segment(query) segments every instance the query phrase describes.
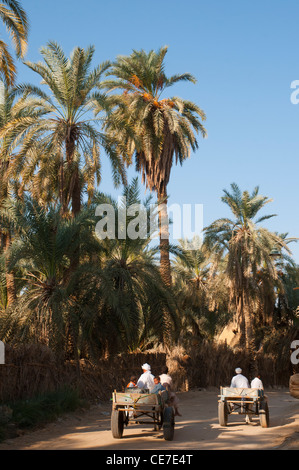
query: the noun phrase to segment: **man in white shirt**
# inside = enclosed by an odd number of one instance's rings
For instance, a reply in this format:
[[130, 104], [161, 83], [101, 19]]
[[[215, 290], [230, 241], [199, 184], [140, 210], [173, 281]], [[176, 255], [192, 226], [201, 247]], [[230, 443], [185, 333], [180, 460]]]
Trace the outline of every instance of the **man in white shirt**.
[[242, 374], [242, 369], [240, 368], [236, 368], [235, 371], [237, 375], [235, 375], [232, 379], [230, 387], [237, 388], [249, 388], [249, 383], [247, 378], [243, 375]]
[[260, 374], [257, 374], [255, 378], [251, 381], [251, 388], [259, 389], [263, 390], [264, 389], [263, 384], [260, 378]]
[[141, 366], [143, 371], [137, 382], [137, 387], [143, 389], [147, 389], [150, 391], [154, 388], [155, 384], [153, 378], [154, 380], [154, 377], [151, 373], [151, 368], [149, 364], [146, 363]]
[[[247, 378], [243, 375], [242, 374], [242, 369], [240, 368], [236, 368], [235, 370], [236, 374], [232, 379], [230, 387], [237, 388], [249, 388], [249, 382]], [[245, 417], [246, 423], [247, 423], [251, 422], [251, 418], [249, 414], [246, 414], [246, 419]]]

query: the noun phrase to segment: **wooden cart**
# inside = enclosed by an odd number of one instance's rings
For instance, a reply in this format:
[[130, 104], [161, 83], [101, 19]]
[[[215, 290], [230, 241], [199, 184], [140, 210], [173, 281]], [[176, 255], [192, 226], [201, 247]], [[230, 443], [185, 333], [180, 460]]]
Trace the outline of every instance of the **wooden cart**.
[[249, 417], [255, 415], [259, 417], [261, 426], [265, 428], [269, 426], [269, 411], [267, 398], [264, 394], [264, 391], [259, 389], [243, 388], [220, 387], [220, 395], [218, 395], [218, 417], [220, 426], [227, 426], [228, 416], [231, 414], [243, 414]]
[[174, 435], [174, 427], [175, 423], [173, 407], [168, 405], [167, 401], [168, 395], [167, 391], [163, 391], [156, 394], [152, 394], [147, 391], [132, 389], [128, 389], [123, 393], [114, 391], [112, 397], [111, 430], [114, 438], [122, 438], [124, 427], [130, 424], [151, 424], [157, 432], [163, 427], [163, 435], [165, 440], [172, 440]]

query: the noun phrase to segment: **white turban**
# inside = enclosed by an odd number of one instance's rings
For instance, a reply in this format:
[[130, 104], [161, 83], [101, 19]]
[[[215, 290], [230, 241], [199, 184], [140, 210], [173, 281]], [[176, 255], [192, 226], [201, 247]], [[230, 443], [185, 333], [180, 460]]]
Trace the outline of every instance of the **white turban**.
[[151, 366], [148, 364], [146, 363], [141, 366], [143, 370], [151, 371], [149, 370], [151, 370]]
[[242, 373], [242, 369], [241, 368], [237, 368], [236, 367], [235, 372], [238, 374]]

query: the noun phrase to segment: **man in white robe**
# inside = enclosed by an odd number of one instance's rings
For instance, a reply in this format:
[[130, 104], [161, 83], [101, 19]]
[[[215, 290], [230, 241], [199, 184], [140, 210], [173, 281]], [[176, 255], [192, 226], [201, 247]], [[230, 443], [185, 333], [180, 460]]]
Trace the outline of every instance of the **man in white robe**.
[[143, 389], [147, 389], [150, 391], [154, 388], [155, 384], [154, 381], [154, 377], [151, 373], [151, 368], [149, 364], [146, 363], [141, 366], [143, 371], [137, 382], [137, 387]]
[[242, 369], [240, 368], [236, 368], [235, 370], [236, 374], [232, 379], [230, 387], [239, 388], [249, 388], [249, 383], [247, 378], [243, 375], [242, 374]]

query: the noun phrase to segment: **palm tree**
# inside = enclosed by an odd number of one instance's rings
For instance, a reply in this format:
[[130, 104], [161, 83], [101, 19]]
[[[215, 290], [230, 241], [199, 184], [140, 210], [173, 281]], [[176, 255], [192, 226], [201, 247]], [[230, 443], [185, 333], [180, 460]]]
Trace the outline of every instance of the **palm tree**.
[[[23, 58], [27, 49], [28, 31], [29, 28], [27, 16], [20, 3], [16, 0], [2, 0], [0, 7], [0, 17], [12, 39], [15, 51], [18, 58]], [[3, 40], [0, 40], [0, 70], [4, 81], [7, 86], [11, 86], [15, 84], [16, 70], [14, 60], [6, 44]]]
[[[1, 185], [0, 188], [0, 206], [8, 198], [11, 191], [11, 182], [9, 175], [12, 157], [6, 153], [5, 142], [2, 141], [1, 149], [0, 174]], [[0, 128], [2, 128], [11, 118], [14, 112], [13, 107], [14, 98], [13, 93], [10, 93], [7, 87], [1, 82], [0, 91]], [[11, 304], [15, 299], [15, 290], [13, 273], [8, 271], [7, 266], [7, 261], [6, 259], [5, 275], [6, 279], [7, 305]], [[8, 227], [1, 223], [1, 247], [6, 254], [11, 242], [11, 233]]]
[[111, 160], [115, 182], [126, 179], [123, 164], [110, 147], [107, 138], [99, 131], [94, 118], [90, 113], [92, 109], [94, 100], [101, 101], [101, 96], [97, 89], [101, 76], [109, 67], [110, 63], [106, 62], [91, 70], [91, 63], [95, 49], [91, 46], [85, 50], [76, 46], [69, 60], [58, 44], [51, 42], [40, 50], [45, 63], [25, 63], [42, 78], [42, 83], [47, 85], [52, 95], [49, 95], [37, 87], [28, 84], [18, 85], [18, 91], [36, 99], [32, 106], [36, 116], [26, 122], [14, 120], [2, 130], [1, 135], [6, 137], [12, 144], [22, 136], [22, 148], [19, 154], [19, 166], [24, 168], [23, 173], [29, 184], [38, 167], [41, 173], [36, 177], [36, 181], [44, 181], [43, 176], [47, 167], [49, 175], [50, 187], [56, 186], [63, 212], [66, 213], [70, 200], [72, 205], [72, 215], [76, 216], [80, 212], [82, 195], [81, 161], [83, 157], [92, 161], [88, 168], [94, 170], [89, 173], [89, 182], [93, 181], [94, 174], [99, 180], [100, 174], [100, 145], [104, 148]]
[[[4, 82], [0, 82], [0, 130], [9, 125], [17, 120], [21, 122], [26, 121], [32, 117], [31, 108], [32, 100], [23, 97], [19, 97], [16, 88], [7, 87]], [[14, 168], [17, 158], [17, 149], [8, 145], [7, 139], [3, 138], [0, 144], [0, 207], [2, 207], [7, 198], [14, 197], [18, 197], [19, 185], [18, 177], [15, 173]], [[15, 289], [13, 273], [6, 269], [7, 303], [9, 306], [15, 299]], [[5, 252], [8, 250], [12, 240], [12, 234], [9, 227], [2, 222], [0, 230], [1, 232], [1, 243]], [[7, 267], [7, 259], [6, 264]]]
[[111, 69], [112, 78], [102, 84], [111, 91], [123, 90], [123, 93], [115, 93], [111, 95], [111, 105], [112, 109], [104, 126], [108, 135], [116, 141], [119, 153], [127, 157], [129, 163], [135, 154], [136, 169], [142, 174], [142, 180], [150, 190], [156, 193], [161, 209], [159, 213], [160, 229], [160, 265], [163, 278], [167, 284], [171, 285], [171, 278], [169, 252], [168, 218], [166, 206], [167, 200], [167, 187], [170, 177], [171, 169], [174, 162], [182, 164], [190, 155], [191, 150], [195, 151], [198, 147], [198, 143], [195, 137], [195, 132], [205, 136], [206, 132], [201, 121], [205, 120], [205, 113], [192, 102], [175, 97], [161, 99], [162, 95], [165, 90], [179, 82], [184, 81], [195, 83], [194, 77], [189, 73], [174, 75], [168, 78], [165, 73], [165, 65], [164, 61], [167, 51], [167, 47], [162, 47], [157, 52], [133, 51], [129, 57], [119, 56]]
[[2, 211], [2, 216], [14, 230], [15, 237], [9, 251], [9, 269], [18, 269], [21, 287], [18, 297], [18, 301], [1, 316], [1, 334], [5, 340], [42, 342], [50, 346], [63, 359], [68, 351], [68, 345], [71, 344], [73, 357], [78, 358], [78, 339], [76, 319], [74, 314], [78, 292], [78, 286], [73, 279], [78, 273], [71, 268], [74, 253], [80, 248], [83, 257], [98, 247], [92, 229], [94, 222], [89, 213], [80, 213], [76, 218], [66, 219], [62, 217], [59, 209], [52, 208], [47, 210], [29, 197], [25, 196], [24, 201], [7, 201]]
[[255, 303], [258, 299], [260, 276], [261, 269], [267, 272], [268, 280], [271, 284], [273, 291], [277, 276], [277, 271], [271, 254], [273, 247], [290, 252], [283, 239], [278, 235], [258, 226], [260, 222], [268, 219], [274, 215], [261, 216], [254, 220], [260, 210], [267, 204], [271, 202], [270, 198], [259, 195], [259, 187], [255, 188], [251, 195], [248, 191], [241, 192], [238, 186], [234, 182], [231, 186], [232, 192], [225, 190], [222, 201], [228, 205], [234, 216], [233, 220], [226, 218], [218, 219], [205, 229], [205, 243], [209, 248], [214, 257], [214, 268], [216, 272], [220, 263], [225, 257], [225, 272], [230, 293], [231, 307], [236, 314], [237, 321], [243, 335], [244, 343], [248, 352], [254, 352], [253, 316], [255, 309]]
[[[67, 357], [79, 361], [79, 357], [98, 358], [104, 355], [136, 349], [161, 342], [170, 335], [174, 336], [179, 331], [177, 311], [172, 292], [164, 285], [155, 258], [157, 250], [149, 247], [150, 237], [130, 239], [99, 240], [95, 233], [96, 220], [95, 207], [100, 203], [109, 202], [118, 209], [116, 202], [107, 196], [97, 194], [90, 206], [85, 205], [75, 218], [63, 218], [59, 207], [45, 208], [26, 195], [19, 202], [7, 200], [1, 211], [1, 219], [14, 230], [15, 236], [9, 251], [9, 269], [15, 269], [20, 277], [18, 299], [11, 308], [1, 312], [0, 335], [3, 340], [16, 343], [26, 342], [45, 342], [63, 359]], [[137, 180], [124, 190], [129, 205], [138, 202]], [[74, 253], [80, 252], [80, 263], [73, 266]], [[127, 223], [133, 221], [129, 216]]]
[[[293, 274], [296, 273], [296, 263], [289, 254], [280, 249], [276, 246], [273, 246], [272, 254], [278, 275], [273, 304], [276, 307], [272, 308], [272, 316], [274, 310], [274, 320], [277, 325], [286, 323], [294, 318], [294, 312], [291, 306], [292, 302], [292, 296], [294, 299], [294, 293], [292, 283], [294, 281]], [[289, 237], [287, 233], [275, 233], [283, 239], [286, 245], [298, 241], [298, 238]], [[270, 320], [272, 323], [273, 319], [271, 316]]]
[[[117, 236], [118, 232], [119, 211], [137, 205], [141, 204], [137, 179], [134, 179], [130, 185], [123, 190], [123, 206], [119, 207], [118, 203], [109, 197], [101, 195], [95, 200], [93, 204], [108, 203], [115, 209], [115, 221], [116, 225], [115, 238], [101, 240], [101, 249], [99, 257], [99, 261], [102, 271], [101, 275], [102, 283], [102, 294], [97, 297], [102, 312], [109, 312], [114, 324], [110, 326], [110, 332], [118, 328], [118, 334], [113, 335], [115, 346], [117, 336], [127, 348], [134, 349], [148, 342], [154, 337], [156, 341], [169, 344], [176, 336], [179, 329], [177, 311], [172, 292], [163, 282], [156, 260], [158, 249], [150, 245], [151, 241], [150, 222], [150, 197], [142, 205], [145, 210], [144, 236], [133, 237], [127, 236], [121, 238]], [[127, 232], [128, 228], [135, 220], [134, 216], [127, 215], [125, 223]], [[137, 229], [141, 230], [140, 224]]]
[[290, 264], [289, 263], [284, 267], [283, 276], [283, 284], [284, 288], [283, 292], [278, 294], [277, 317], [277, 323], [284, 321], [289, 323], [290, 318], [295, 324], [298, 324], [299, 320], [299, 266], [294, 263]]
[[[181, 335], [190, 336], [193, 343], [198, 337], [207, 336], [211, 339], [214, 337], [217, 327], [221, 327], [227, 319], [227, 289], [223, 282], [223, 277], [220, 273], [215, 277], [211, 272], [211, 256], [205, 245], [199, 243], [199, 239], [193, 241], [191, 246], [189, 240], [181, 240], [173, 264], [174, 291], [184, 328], [182, 328]], [[191, 249], [193, 246], [199, 246], [199, 248]]]

